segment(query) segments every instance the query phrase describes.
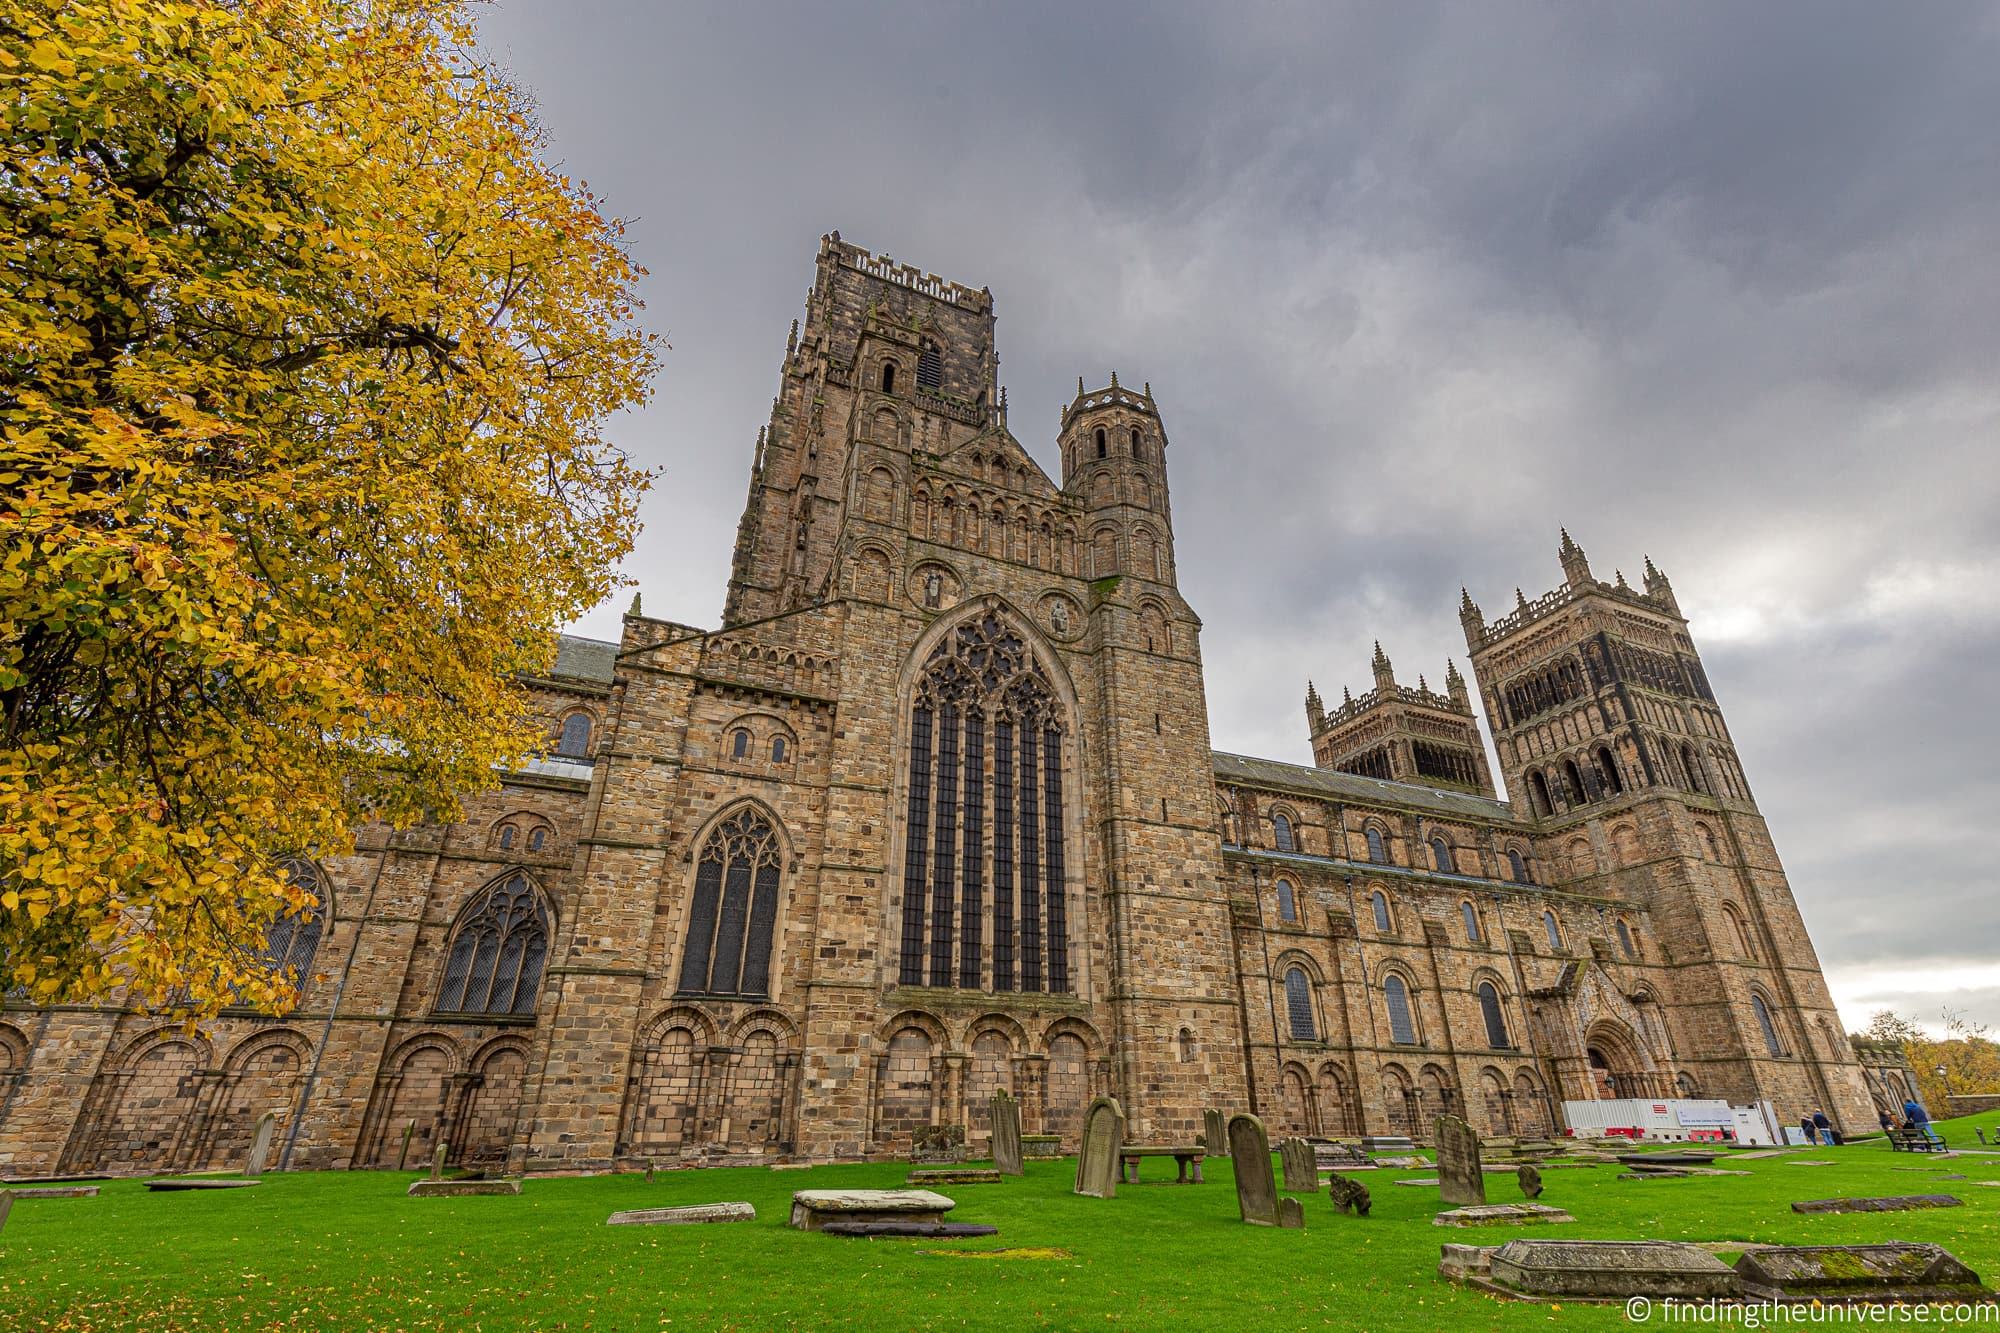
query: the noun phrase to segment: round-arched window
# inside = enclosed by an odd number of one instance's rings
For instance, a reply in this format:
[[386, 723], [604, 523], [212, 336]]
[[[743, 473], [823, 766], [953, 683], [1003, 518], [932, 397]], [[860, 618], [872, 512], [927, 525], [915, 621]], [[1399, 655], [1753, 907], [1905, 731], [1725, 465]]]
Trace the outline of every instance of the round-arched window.
[[1294, 966], [1285, 973], [1284, 982], [1290, 1031], [1294, 1040], [1311, 1041], [1317, 1039], [1313, 1012], [1310, 980], [1302, 968]]

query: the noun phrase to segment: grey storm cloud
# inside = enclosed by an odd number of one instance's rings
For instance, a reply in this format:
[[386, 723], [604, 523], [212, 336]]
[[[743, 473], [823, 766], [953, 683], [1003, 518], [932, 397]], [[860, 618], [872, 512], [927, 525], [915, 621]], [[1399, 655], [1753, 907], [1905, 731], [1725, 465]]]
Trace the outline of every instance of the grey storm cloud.
[[[2000, 134], [2000, 9], [1990, 4], [1363, 5], [675, 5], [642, 0], [502, 0], [480, 22], [489, 49], [537, 99], [561, 160], [630, 219], [652, 325], [673, 341], [652, 405], [614, 427], [624, 447], [664, 472], [628, 570], [654, 613], [714, 624], [750, 459], [822, 231], [994, 292], [1014, 431], [1045, 463], [1075, 378], [1149, 380], [1166, 414], [1182, 590], [1203, 619], [1212, 732], [1219, 747], [1306, 761], [1302, 691], [1363, 682], [1376, 637], [1410, 680], [1464, 653], [1455, 611], [1461, 584], [1493, 614], [1556, 583], [1557, 526], [1568, 525], [1603, 576], [1652, 556], [1673, 579], [1850, 1025], [1882, 1002], [1929, 1021], [1948, 1004], [2000, 1025], [2000, 922], [1979, 844], [1999, 794], [1991, 666], [2000, 643]], [[608, 606], [578, 629], [616, 633]]]

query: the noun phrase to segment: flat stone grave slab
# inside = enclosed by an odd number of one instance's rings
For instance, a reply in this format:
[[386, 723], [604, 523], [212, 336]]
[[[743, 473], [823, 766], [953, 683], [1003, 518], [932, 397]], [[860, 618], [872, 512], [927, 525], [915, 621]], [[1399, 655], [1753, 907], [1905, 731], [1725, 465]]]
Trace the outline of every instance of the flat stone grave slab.
[[1405, 1136], [1362, 1136], [1361, 1145], [1364, 1150], [1371, 1152], [1381, 1151], [1402, 1152], [1413, 1151], [1416, 1145], [1413, 1140]]
[[936, 1168], [912, 1170], [906, 1178], [906, 1185], [917, 1188], [941, 1184], [1001, 1183], [1004, 1174], [997, 1168]]
[[1571, 1214], [1560, 1208], [1549, 1205], [1525, 1203], [1521, 1204], [1493, 1204], [1466, 1206], [1441, 1212], [1433, 1218], [1434, 1225], [1447, 1226], [1513, 1225], [1531, 1225], [1549, 1223], [1570, 1223], [1576, 1220]]
[[1544, 1300], [1589, 1301], [1621, 1301], [1637, 1296], [1684, 1299], [1728, 1298], [1737, 1295], [1741, 1284], [1737, 1273], [1712, 1254], [1694, 1245], [1661, 1241], [1516, 1240], [1494, 1249], [1487, 1260], [1486, 1283], [1506, 1294]]
[[1746, 1296], [1753, 1299], [1838, 1304], [1912, 1302], [1916, 1303], [1989, 1301], [1993, 1296], [1976, 1273], [1939, 1245], [1894, 1242], [1883, 1244], [1757, 1247], [1744, 1251], [1735, 1264]]
[[406, 1191], [409, 1197], [451, 1197], [520, 1195], [521, 1182], [508, 1180], [427, 1180], [414, 1181]]
[[1420, 1186], [1433, 1187], [1439, 1184], [1438, 1177], [1416, 1177], [1398, 1179], [1392, 1183], [1401, 1186]]
[[146, 1188], [151, 1191], [162, 1192], [174, 1192], [247, 1188], [260, 1186], [261, 1182], [256, 1180], [228, 1180], [167, 1178], [146, 1181]]
[[1618, 1154], [1617, 1160], [1630, 1166], [1641, 1168], [1652, 1166], [1675, 1167], [1706, 1166], [1715, 1161], [1719, 1154], [1706, 1152], [1654, 1152]]
[[1676, 1168], [1662, 1168], [1642, 1171], [1630, 1170], [1618, 1173], [1617, 1178], [1621, 1180], [1656, 1180], [1689, 1178], [1693, 1172]]
[[794, 1193], [789, 1224], [796, 1229], [815, 1231], [823, 1229], [828, 1223], [895, 1222], [943, 1223], [945, 1214], [956, 1206], [954, 1200], [929, 1190], [908, 1189], [904, 1190], [802, 1190]]
[[999, 1234], [996, 1227], [983, 1224], [913, 1221], [833, 1221], [817, 1229], [824, 1234], [837, 1236], [879, 1238], [924, 1238], [929, 1239], [985, 1237]]
[[1394, 1156], [1377, 1159], [1376, 1166], [1394, 1169], [1430, 1169], [1433, 1164], [1428, 1158], [1414, 1156]]
[[108, 1174], [71, 1174], [66, 1175], [31, 1176], [21, 1177], [0, 1177], [0, 1187], [45, 1186], [111, 1180], [115, 1178]]
[[607, 1225], [686, 1225], [754, 1221], [757, 1215], [750, 1202], [732, 1201], [709, 1204], [614, 1212], [607, 1220]]
[[91, 1197], [98, 1196], [99, 1186], [58, 1186], [15, 1188], [10, 1191], [18, 1199], [57, 1199]]
[[1963, 1201], [1951, 1195], [1936, 1194], [1930, 1195], [1874, 1197], [1870, 1198], [1841, 1198], [1793, 1202], [1790, 1207], [1796, 1214], [1831, 1214], [1887, 1212], [1963, 1206]]
[[1836, 1165], [1833, 1161], [1822, 1159], [1792, 1159], [1787, 1163], [1791, 1165], [1816, 1167]]

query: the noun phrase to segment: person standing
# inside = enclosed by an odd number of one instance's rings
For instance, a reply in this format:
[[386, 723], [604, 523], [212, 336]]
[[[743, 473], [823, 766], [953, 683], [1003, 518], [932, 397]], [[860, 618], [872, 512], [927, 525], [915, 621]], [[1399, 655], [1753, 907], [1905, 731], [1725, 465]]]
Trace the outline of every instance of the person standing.
[[1812, 1145], [1817, 1145], [1818, 1141], [1817, 1129], [1812, 1114], [1804, 1114], [1801, 1118], [1799, 1123], [1807, 1144]]

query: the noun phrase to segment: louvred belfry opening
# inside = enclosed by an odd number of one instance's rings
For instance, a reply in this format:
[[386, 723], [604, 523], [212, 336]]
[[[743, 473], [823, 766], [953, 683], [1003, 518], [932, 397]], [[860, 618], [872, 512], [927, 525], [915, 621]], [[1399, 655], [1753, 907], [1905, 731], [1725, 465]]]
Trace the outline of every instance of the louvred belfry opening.
[[911, 700], [900, 983], [995, 991], [1069, 993], [1063, 756], [1067, 726], [1060, 701], [1022, 635], [992, 610], [959, 625], [931, 651]]

